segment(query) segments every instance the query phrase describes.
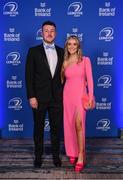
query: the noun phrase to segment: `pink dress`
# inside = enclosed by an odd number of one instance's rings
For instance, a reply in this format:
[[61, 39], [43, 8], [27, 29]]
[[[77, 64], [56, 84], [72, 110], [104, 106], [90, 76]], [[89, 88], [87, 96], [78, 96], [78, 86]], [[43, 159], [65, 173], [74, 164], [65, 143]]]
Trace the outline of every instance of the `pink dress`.
[[85, 77], [87, 80], [89, 95], [90, 99], [93, 98], [93, 84], [92, 71], [90, 59], [87, 57], [83, 57], [83, 60], [79, 63], [78, 64], [76, 63], [69, 65], [65, 70], [65, 74], [66, 80], [63, 93], [63, 97], [64, 115], [64, 136], [65, 148], [67, 156], [78, 157], [79, 150], [78, 149], [77, 138], [75, 124], [76, 117], [78, 114], [78, 112], [81, 119], [82, 125], [82, 134], [83, 140], [82, 138], [83, 146], [83, 152], [85, 155], [85, 122], [86, 112], [82, 106], [82, 97], [85, 90], [86, 92], [85, 83]]

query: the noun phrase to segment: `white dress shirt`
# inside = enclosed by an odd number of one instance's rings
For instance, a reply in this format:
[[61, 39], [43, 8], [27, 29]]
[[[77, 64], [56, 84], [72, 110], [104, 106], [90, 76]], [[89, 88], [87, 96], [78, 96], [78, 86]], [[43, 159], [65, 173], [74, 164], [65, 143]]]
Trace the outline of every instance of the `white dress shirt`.
[[54, 44], [52, 44], [50, 45], [45, 42], [43, 42], [44, 47], [47, 58], [51, 73], [52, 77], [54, 76], [55, 71], [58, 59], [56, 50]]

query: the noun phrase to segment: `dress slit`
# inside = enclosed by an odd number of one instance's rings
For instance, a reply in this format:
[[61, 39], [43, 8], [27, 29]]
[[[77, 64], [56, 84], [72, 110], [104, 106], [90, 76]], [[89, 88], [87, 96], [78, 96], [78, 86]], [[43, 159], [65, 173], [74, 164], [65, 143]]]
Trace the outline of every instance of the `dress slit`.
[[[77, 106], [75, 109], [74, 120], [75, 118], [75, 125], [78, 118], [80, 122], [82, 127], [82, 142], [83, 156], [83, 160], [85, 157], [85, 123], [84, 118], [85, 120], [84, 115], [84, 113], [82, 113], [82, 107], [78, 108]], [[77, 136], [77, 129], [76, 131], [76, 138]], [[79, 149], [78, 152], [79, 154]], [[79, 144], [78, 145], [79, 147]]]

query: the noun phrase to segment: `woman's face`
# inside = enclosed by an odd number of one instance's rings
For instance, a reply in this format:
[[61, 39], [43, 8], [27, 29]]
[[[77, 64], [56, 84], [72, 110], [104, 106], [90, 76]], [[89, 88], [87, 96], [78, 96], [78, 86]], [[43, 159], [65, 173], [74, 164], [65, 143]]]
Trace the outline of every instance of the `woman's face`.
[[78, 45], [76, 39], [71, 38], [71, 39], [68, 40], [67, 48], [69, 53], [72, 55], [77, 53], [78, 49]]

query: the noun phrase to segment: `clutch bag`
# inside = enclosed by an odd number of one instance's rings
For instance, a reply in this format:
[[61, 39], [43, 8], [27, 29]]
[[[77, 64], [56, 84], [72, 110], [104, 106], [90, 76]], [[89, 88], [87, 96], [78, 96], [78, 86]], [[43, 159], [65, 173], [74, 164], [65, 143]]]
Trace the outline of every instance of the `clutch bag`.
[[85, 110], [89, 110], [90, 108], [90, 110], [94, 109], [96, 105], [95, 98], [96, 97], [93, 97], [92, 104], [91, 108], [89, 105], [89, 98], [88, 94], [85, 94], [82, 98], [82, 103], [83, 107]]

